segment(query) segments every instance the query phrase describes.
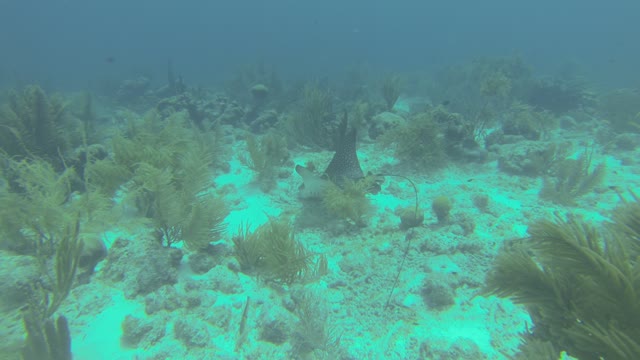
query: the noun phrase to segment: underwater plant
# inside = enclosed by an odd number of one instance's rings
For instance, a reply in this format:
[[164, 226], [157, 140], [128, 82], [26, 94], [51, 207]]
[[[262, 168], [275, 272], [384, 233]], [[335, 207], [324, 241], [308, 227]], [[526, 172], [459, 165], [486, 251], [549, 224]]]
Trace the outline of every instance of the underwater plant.
[[88, 162], [85, 178], [89, 178], [93, 188], [106, 196], [112, 196], [117, 189], [126, 184], [126, 199], [134, 203], [142, 215], [150, 220], [162, 236], [165, 245], [169, 246], [177, 241], [184, 240], [186, 246], [195, 250], [205, 249], [210, 242], [218, 239], [222, 230], [221, 223], [227, 213], [223, 202], [217, 197], [207, 191], [210, 183], [211, 167], [220, 159], [221, 151], [218, 134], [212, 131], [201, 131], [192, 123], [185, 112], [175, 113], [162, 121], [156, 111], [151, 111], [140, 122], [134, 117], [127, 123], [127, 130], [117, 135], [112, 139], [113, 156]]
[[424, 218], [424, 213], [417, 210], [411, 207], [401, 209], [400, 216], [401, 221], [400, 228], [404, 230], [422, 225]]
[[69, 168], [60, 173], [56, 172], [52, 164], [41, 159], [15, 161], [3, 158], [6, 167], [3, 172], [10, 185], [0, 189], [0, 199], [3, 205], [0, 209], [0, 247], [24, 254], [33, 254], [47, 258], [53, 255], [58, 242], [68, 225], [78, 219], [83, 222], [83, 228], [89, 232], [101, 231], [110, 218], [111, 200], [90, 189], [82, 193], [72, 193], [72, 184], [77, 178], [73, 168]]
[[139, 163], [146, 163], [159, 168], [169, 165], [173, 165], [177, 162], [182, 149], [190, 147], [192, 142], [200, 146], [196, 130], [191, 126], [186, 112], [175, 113], [162, 122], [156, 111], [149, 111], [140, 121], [136, 118], [129, 119], [125, 130], [115, 136], [112, 142], [114, 161], [128, 170], [132, 174]]
[[[254, 274], [266, 280], [289, 285], [297, 281], [301, 281], [307, 276], [311, 269], [311, 260], [314, 255], [308, 252], [301, 242], [297, 240], [290, 225], [283, 219], [270, 219], [270, 221], [257, 228], [254, 232], [250, 232], [246, 224], [242, 225], [238, 233], [233, 239], [235, 256], [239, 263], [242, 271], [248, 274]], [[322, 258], [318, 263], [321, 268]], [[326, 268], [326, 260], [324, 267]]]
[[247, 154], [239, 157], [241, 161], [257, 173], [257, 180], [263, 191], [267, 192], [275, 187], [278, 168], [285, 163], [289, 156], [285, 138], [272, 132], [269, 132], [258, 139], [253, 134], [248, 134], [246, 139], [247, 149]]
[[96, 114], [94, 108], [93, 96], [88, 92], [84, 92], [73, 102], [76, 103], [71, 105], [76, 108], [71, 110], [82, 125], [83, 141], [89, 144], [94, 144], [99, 142], [99, 136], [96, 126]]
[[198, 251], [207, 247], [209, 243], [218, 239], [223, 229], [221, 224], [228, 211], [221, 199], [209, 192], [211, 169], [222, 153], [219, 141], [219, 134], [211, 131], [201, 131], [191, 123], [186, 112], [176, 113], [161, 121], [156, 111], [147, 114], [141, 122], [134, 120], [129, 121], [127, 130], [113, 138], [113, 157], [94, 161], [86, 170], [95, 185], [102, 193], [110, 195], [126, 182], [126, 198], [133, 202], [143, 216], [151, 220], [166, 246], [182, 240], [188, 248]]
[[576, 159], [567, 158], [556, 163], [553, 170], [556, 179], [545, 178], [543, 187], [540, 193], [540, 197], [564, 205], [574, 205], [578, 198], [587, 194], [603, 182], [606, 172], [606, 167], [604, 162], [597, 164], [592, 170], [592, 151], [587, 149]]
[[22, 352], [22, 359], [35, 360], [46, 360], [71, 359], [71, 340], [67, 321], [63, 314], [53, 317], [67, 297], [76, 279], [77, 270], [82, 264], [82, 258], [88, 234], [98, 229], [102, 221], [109, 219], [104, 211], [108, 204], [103, 198], [89, 191], [71, 196], [71, 185], [76, 173], [71, 167], [59, 173], [55, 170], [52, 164], [39, 158], [16, 160], [3, 158], [2, 176], [8, 183], [0, 189], [0, 240], [0, 247], [17, 253], [34, 257], [38, 275], [33, 282], [24, 284], [26, 304], [6, 304], [10, 306], [22, 306], [22, 318], [27, 335]]
[[71, 140], [74, 129], [70, 129], [65, 126], [66, 109], [67, 105], [60, 96], [47, 96], [43, 90], [37, 85], [27, 86], [22, 92], [14, 91], [10, 92], [8, 103], [0, 107], [0, 146], [4, 152], [10, 156], [16, 156], [20, 158], [33, 157], [45, 158], [55, 164], [57, 169], [62, 167], [60, 155], [65, 153], [71, 146]]
[[432, 205], [432, 209], [437, 219], [439, 224], [444, 224], [448, 222], [450, 218], [450, 212], [452, 208], [452, 203], [448, 196], [439, 196], [433, 199]]
[[327, 90], [320, 87], [316, 84], [307, 84], [302, 91], [302, 95], [298, 102], [297, 107], [289, 117], [284, 125], [290, 139], [299, 145], [311, 147], [317, 149], [329, 149], [332, 145], [332, 123], [334, 119], [333, 110], [333, 103], [331, 93]]
[[138, 165], [142, 163], [150, 164], [157, 167], [162, 167], [166, 164], [174, 164], [178, 157], [177, 153], [181, 148], [188, 147], [189, 133], [186, 129], [184, 114], [177, 114], [169, 118], [162, 127], [156, 112], [148, 112], [140, 122], [135, 115], [128, 119], [126, 130], [116, 134], [111, 141], [112, 154], [108, 157], [94, 160], [86, 170], [87, 174], [92, 178], [96, 186], [106, 194], [112, 195], [122, 185], [132, 178]]
[[91, 179], [90, 183], [100, 192], [108, 196], [113, 196], [118, 189], [129, 180], [132, 178], [133, 174], [130, 170], [114, 161], [110, 158], [105, 158], [103, 159], [97, 159], [87, 162], [91, 165], [85, 167], [83, 172], [85, 178]]
[[219, 239], [224, 229], [222, 222], [227, 214], [227, 210], [222, 200], [210, 193], [206, 193], [208, 167], [205, 154], [192, 152], [183, 154], [182, 166], [178, 168], [164, 168], [160, 169], [148, 164], [143, 163], [138, 166], [133, 180], [135, 184], [132, 193], [138, 207], [145, 216], [152, 220], [154, 226], [162, 235], [162, 239], [167, 247], [181, 240], [192, 250], [204, 250], [210, 243]]
[[[552, 343], [548, 341], [544, 341], [533, 338], [519, 344], [518, 353], [514, 356], [510, 356], [507, 358], [514, 360], [538, 360], [557, 359], [570, 359], [561, 355], [565, 352], [560, 353], [554, 349], [554, 347]], [[525, 334], [524, 337], [530, 337], [529, 335]]]
[[341, 334], [338, 333], [338, 329], [329, 321], [329, 311], [325, 299], [318, 290], [301, 290], [292, 295], [296, 305], [294, 309], [294, 314], [298, 317], [298, 321], [293, 332], [292, 341], [292, 347], [294, 352], [298, 354], [301, 358], [306, 358], [333, 359], [342, 358], [340, 344]]
[[640, 359], [640, 284], [638, 277], [640, 266], [640, 201], [634, 194], [635, 201], [625, 203], [614, 211], [611, 223], [599, 228], [574, 216], [564, 218], [557, 216], [555, 220], [542, 220], [530, 225], [528, 237], [502, 248], [487, 278], [485, 293], [509, 298], [516, 303], [525, 306], [535, 326], [524, 338], [526, 343], [536, 340], [552, 344], [555, 355], [564, 350], [571, 356], [586, 360], [613, 359]]
[[58, 316], [55, 322], [51, 319], [47, 319], [42, 323], [36, 323], [31, 320], [24, 321], [27, 332], [27, 339], [20, 358], [23, 360], [72, 360], [71, 343], [71, 337], [68, 322], [65, 316]]
[[445, 148], [441, 129], [434, 118], [434, 112], [433, 112], [421, 113], [413, 116], [411, 120], [404, 124], [386, 132], [381, 138], [381, 143], [386, 146], [393, 146], [396, 158], [400, 161], [428, 169], [440, 167], [446, 160]]
[[[75, 225], [69, 225], [65, 233], [57, 243], [55, 259], [55, 276], [52, 280], [53, 286], [50, 290], [39, 284], [31, 284], [32, 295], [28, 305], [23, 312], [23, 321], [27, 336], [22, 353], [23, 360], [71, 360], [71, 338], [67, 320], [63, 315], [58, 316], [54, 323], [52, 317], [66, 298], [71, 290], [79, 263], [83, 245], [79, 238], [80, 234], [80, 221], [76, 220]], [[48, 270], [45, 264], [41, 263], [42, 276], [48, 276]]]
[[360, 226], [366, 225], [365, 216], [371, 208], [370, 200], [365, 196], [375, 180], [374, 177], [369, 176], [356, 181], [344, 180], [341, 187], [331, 182], [326, 188], [322, 198], [322, 203], [329, 213], [336, 218], [343, 219]]
[[22, 253], [31, 253], [53, 255], [56, 244], [51, 240], [56, 239], [70, 220], [67, 212], [64, 208], [71, 193], [71, 181], [75, 175], [73, 169], [68, 169], [61, 174], [57, 173], [51, 164], [43, 160], [30, 161], [24, 160], [14, 162], [8, 161], [7, 180], [12, 185], [4, 188], [0, 194], [4, 204], [0, 208], [0, 231], [3, 247]]

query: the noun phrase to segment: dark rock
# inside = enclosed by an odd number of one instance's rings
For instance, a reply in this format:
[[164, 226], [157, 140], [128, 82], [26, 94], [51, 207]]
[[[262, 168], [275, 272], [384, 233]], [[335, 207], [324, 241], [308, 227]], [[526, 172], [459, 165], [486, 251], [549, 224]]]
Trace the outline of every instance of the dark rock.
[[125, 296], [130, 299], [138, 295], [146, 295], [165, 285], [176, 284], [178, 269], [183, 255], [181, 250], [173, 248], [165, 248], [151, 237], [142, 237], [134, 241], [118, 239], [112, 247], [106, 261], [103, 276], [113, 281], [124, 282]]
[[204, 347], [209, 343], [210, 335], [206, 323], [195, 318], [190, 318], [186, 319], [178, 319], [174, 324], [174, 330], [175, 338], [181, 341], [186, 347]]
[[425, 303], [429, 306], [429, 308], [440, 310], [448, 307], [454, 304], [454, 293], [452, 289], [448, 284], [444, 284], [433, 279], [428, 278], [424, 282], [421, 290], [421, 294]]
[[285, 322], [278, 320], [272, 320], [265, 323], [261, 329], [260, 334], [260, 340], [268, 342], [279, 345], [287, 341], [289, 336], [287, 326]]
[[122, 334], [121, 341], [123, 346], [132, 348], [139, 347], [147, 348], [155, 343], [165, 335], [165, 330], [164, 321], [160, 320], [153, 320], [138, 318], [128, 314], [122, 322]]
[[33, 285], [40, 282], [41, 273], [36, 258], [31, 256], [17, 255], [7, 252], [2, 251], [0, 254], [0, 294], [2, 294], [2, 300], [3, 306], [10, 308], [17, 308], [24, 305], [33, 294]]

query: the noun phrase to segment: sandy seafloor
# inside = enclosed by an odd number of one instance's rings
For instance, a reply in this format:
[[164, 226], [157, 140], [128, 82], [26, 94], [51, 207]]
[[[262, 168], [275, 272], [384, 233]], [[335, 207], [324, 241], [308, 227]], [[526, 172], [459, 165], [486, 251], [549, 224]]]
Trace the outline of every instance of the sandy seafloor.
[[[331, 226], [299, 228], [296, 237], [311, 251], [327, 255], [330, 273], [316, 282], [287, 288], [266, 284], [255, 278], [233, 270], [234, 257], [230, 254], [205, 275], [194, 275], [186, 264], [185, 257], [175, 289], [179, 295], [187, 291], [197, 291], [201, 301], [200, 306], [159, 312], [147, 317], [143, 298], [126, 299], [119, 284], [108, 285], [100, 280], [101, 263], [92, 282], [75, 288], [59, 311], [69, 317], [74, 358], [80, 360], [165, 359], [288, 359], [291, 351], [289, 341], [279, 345], [260, 340], [258, 325], [274, 318], [295, 322], [296, 318], [284, 306], [290, 293], [304, 288], [312, 291], [328, 307], [328, 325], [340, 334], [340, 346], [354, 359], [507, 359], [503, 354], [513, 354], [520, 341], [519, 334], [532, 325], [526, 311], [507, 300], [479, 295], [486, 272], [503, 241], [525, 236], [528, 224], [540, 218], [551, 218], [556, 211], [577, 213], [592, 221], [602, 222], [619, 201], [618, 195], [607, 187], [637, 188], [640, 182], [637, 152], [614, 153], [598, 148], [593, 162], [605, 161], [609, 170], [602, 186], [579, 200], [577, 207], [562, 207], [539, 198], [542, 179], [507, 175], [499, 171], [496, 159], [480, 164], [456, 164], [430, 172], [400, 173], [413, 179], [418, 187], [421, 205], [425, 210], [424, 226], [407, 231], [400, 230], [396, 207], [413, 205], [413, 191], [408, 182], [398, 178], [387, 177], [380, 194], [369, 196], [374, 209], [365, 228]], [[232, 249], [231, 238], [241, 223], [249, 219], [254, 228], [267, 221], [269, 216], [289, 215], [292, 219], [303, 212], [303, 203], [296, 198], [301, 179], [291, 166], [291, 176], [279, 180], [276, 188], [265, 194], [253, 180], [253, 172], [236, 157], [244, 148], [244, 142], [236, 142], [230, 172], [212, 179], [217, 189], [225, 189], [225, 199], [231, 211], [226, 220], [228, 234], [219, 242]], [[155, 342], [141, 344], [144, 348], [126, 348], [121, 342], [123, 320], [127, 315], [150, 320], [157, 326], [165, 326], [166, 334]], [[426, 278], [440, 279], [455, 288], [455, 304], [441, 309], [429, 309], [421, 295], [422, 284]], [[172, 335], [176, 319], [204, 323], [210, 336], [206, 346], [188, 348]], [[384, 168], [394, 163], [391, 151], [365, 141], [359, 144], [358, 154], [364, 171]], [[453, 203], [450, 225], [438, 225], [430, 207], [431, 201], [438, 195], [447, 195]], [[251, 298], [248, 320], [249, 335], [239, 351], [234, 350], [238, 328], [247, 296]], [[293, 153], [293, 164], [303, 164], [310, 159], [321, 168], [330, 161], [332, 152]], [[408, 232], [412, 238], [407, 260], [388, 309], [383, 308], [402, 259]], [[104, 236], [108, 248], [117, 239], [144, 236], [148, 229], [132, 233], [115, 229]], [[570, 132], [578, 152], [582, 143], [589, 143], [592, 136], [587, 128]], [[473, 197], [485, 193], [490, 201], [484, 211], [474, 207]], [[465, 236], [458, 221], [471, 218], [475, 224], [475, 231]], [[567, 139], [566, 130], [558, 130], [550, 138]], [[621, 158], [629, 160], [630, 165], [621, 166]]]

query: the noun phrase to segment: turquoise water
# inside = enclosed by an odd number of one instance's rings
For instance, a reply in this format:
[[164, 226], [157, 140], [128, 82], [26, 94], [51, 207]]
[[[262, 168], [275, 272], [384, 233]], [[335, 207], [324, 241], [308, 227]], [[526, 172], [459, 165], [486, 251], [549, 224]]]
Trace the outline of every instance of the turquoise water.
[[640, 55], [635, 44], [640, 29], [634, 17], [640, 6], [631, 2], [412, 2], [277, 2], [253, 4], [193, 1], [184, 4], [156, 1], [88, 3], [70, 0], [44, 3], [30, 1], [0, 4], [0, 263], [1, 359], [568, 359], [634, 359], [640, 352], [637, 269], [640, 210], [636, 196], [640, 182], [640, 79], [636, 68]]

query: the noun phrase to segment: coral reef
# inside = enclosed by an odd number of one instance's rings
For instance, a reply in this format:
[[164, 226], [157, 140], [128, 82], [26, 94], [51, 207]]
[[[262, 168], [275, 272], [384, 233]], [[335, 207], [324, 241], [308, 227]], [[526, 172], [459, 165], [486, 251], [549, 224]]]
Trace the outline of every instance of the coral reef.
[[[198, 79], [204, 84], [189, 88], [168, 62], [168, 82], [158, 88], [149, 76], [123, 82], [104, 97], [81, 93], [49, 96], [37, 85], [8, 93], [0, 110], [0, 280], [0, 327], [8, 327], [0, 358], [7, 352], [31, 359], [69, 359], [73, 334], [75, 358], [92, 358], [98, 352], [108, 358], [335, 359], [396, 358], [453, 359], [554, 359], [563, 351], [582, 360], [639, 358], [638, 270], [640, 227], [640, 199], [626, 202], [608, 219], [601, 212], [615, 205], [623, 189], [639, 185], [638, 154], [640, 119], [637, 90], [620, 89], [601, 95], [596, 110], [587, 86], [576, 77], [537, 78], [519, 57], [479, 59], [435, 73], [425, 68], [380, 77], [377, 70], [365, 77], [369, 64], [356, 64], [355, 71], [335, 77], [319, 67], [310, 78], [290, 77], [283, 85], [274, 70], [260, 65], [240, 69], [222, 89], [213, 84], [225, 71]], [[526, 230], [525, 223], [578, 205], [580, 217], [605, 220], [599, 228], [574, 215], [535, 222]], [[480, 297], [487, 272], [501, 247], [483, 293], [512, 299]], [[303, 181], [292, 177], [293, 166]]]

